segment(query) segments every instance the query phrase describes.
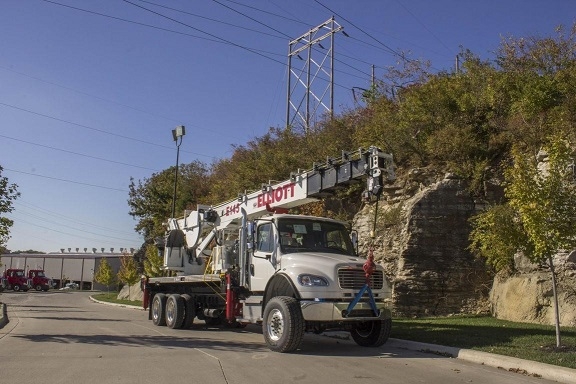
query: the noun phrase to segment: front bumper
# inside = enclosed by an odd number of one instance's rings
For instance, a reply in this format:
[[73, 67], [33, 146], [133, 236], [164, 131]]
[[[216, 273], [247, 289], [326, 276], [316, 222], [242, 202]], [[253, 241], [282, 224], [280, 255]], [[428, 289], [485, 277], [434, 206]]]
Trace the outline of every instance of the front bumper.
[[350, 302], [334, 302], [312, 301], [300, 301], [302, 313], [306, 321], [319, 321], [323, 322], [340, 321], [355, 321], [382, 320], [391, 318], [391, 313], [387, 303], [380, 302], [376, 303], [377, 315], [372, 309], [368, 302], [358, 302], [350, 313], [347, 312]]

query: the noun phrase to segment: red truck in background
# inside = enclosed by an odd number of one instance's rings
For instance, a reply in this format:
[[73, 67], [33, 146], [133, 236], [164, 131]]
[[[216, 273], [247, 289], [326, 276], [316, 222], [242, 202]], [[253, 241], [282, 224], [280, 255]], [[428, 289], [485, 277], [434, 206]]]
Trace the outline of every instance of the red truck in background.
[[52, 280], [45, 276], [44, 270], [38, 269], [32, 269], [28, 271], [28, 278], [31, 282], [31, 287], [38, 291], [47, 291], [53, 287]]
[[3, 278], [5, 287], [9, 290], [11, 289], [15, 291], [25, 291], [25, 292], [29, 290], [31, 286], [31, 280], [27, 278], [24, 269], [6, 269], [3, 274]]

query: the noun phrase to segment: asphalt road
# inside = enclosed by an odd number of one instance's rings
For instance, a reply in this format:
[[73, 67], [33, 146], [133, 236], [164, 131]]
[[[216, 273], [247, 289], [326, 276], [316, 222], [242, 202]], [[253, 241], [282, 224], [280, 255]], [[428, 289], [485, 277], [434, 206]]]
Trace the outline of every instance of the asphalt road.
[[320, 335], [306, 335], [301, 350], [292, 354], [278, 354], [266, 349], [259, 326], [249, 326], [243, 329], [208, 328], [200, 320], [189, 330], [174, 330], [153, 325], [144, 311], [95, 303], [89, 300], [89, 292], [52, 292], [5, 293], [0, 294], [0, 300], [7, 305], [10, 322], [0, 330], [0, 383], [92, 384], [119, 383], [182, 383], [187, 382], [212, 384], [307, 383], [323, 384], [442, 383], [534, 383], [543, 384], [553, 382], [469, 362], [385, 345], [378, 348], [363, 348], [348, 340]]

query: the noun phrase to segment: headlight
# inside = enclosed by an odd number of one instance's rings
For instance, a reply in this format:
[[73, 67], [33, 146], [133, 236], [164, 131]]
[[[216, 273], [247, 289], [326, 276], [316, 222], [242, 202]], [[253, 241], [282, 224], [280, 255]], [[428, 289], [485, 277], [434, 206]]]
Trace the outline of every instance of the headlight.
[[328, 281], [324, 278], [319, 276], [304, 274], [298, 276], [298, 282], [303, 286], [329, 286]]

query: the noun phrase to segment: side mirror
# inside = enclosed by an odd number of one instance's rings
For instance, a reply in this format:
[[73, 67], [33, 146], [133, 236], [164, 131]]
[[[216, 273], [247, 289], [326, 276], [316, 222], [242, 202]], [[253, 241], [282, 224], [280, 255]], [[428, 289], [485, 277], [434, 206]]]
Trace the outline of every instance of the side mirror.
[[252, 220], [247, 223], [246, 229], [247, 233], [246, 234], [247, 250], [250, 251], [254, 249], [254, 243], [256, 239], [254, 238], [255, 232], [255, 224]]
[[356, 231], [352, 231], [350, 235], [352, 244], [356, 255], [358, 254], [358, 232]]

